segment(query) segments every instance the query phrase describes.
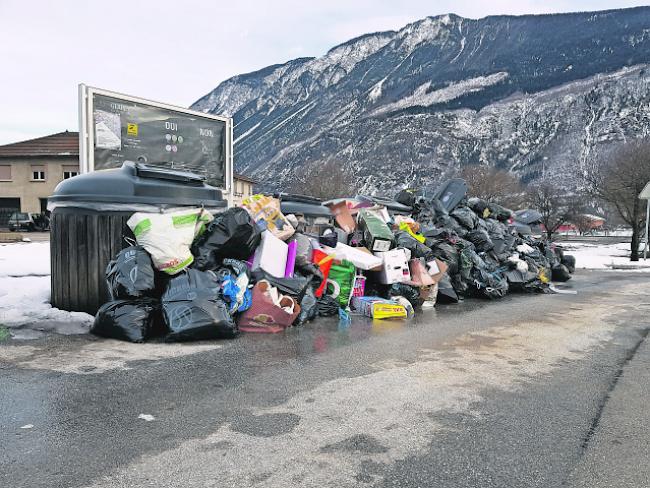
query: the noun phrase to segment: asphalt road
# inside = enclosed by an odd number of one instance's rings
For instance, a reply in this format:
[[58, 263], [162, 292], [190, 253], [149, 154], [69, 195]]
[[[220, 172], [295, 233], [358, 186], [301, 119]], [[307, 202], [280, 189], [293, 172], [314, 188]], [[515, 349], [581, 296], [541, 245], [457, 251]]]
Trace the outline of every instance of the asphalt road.
[[650, 326], [650, 273], [579, 272], [570, 283], [577, 295], [514, 295], [498, 302], [473, 300], [423, 313], [411, 322], [377, 322], [356, 318], [349, 327], [327, 319], [277, 335], [245, 335], [231, 342], [174, 345], [162, 344], [133, 345], [83, 336], [52, 336], [28, 342], [9, 341], [0, 346], [0, 486], [13, 487], [437, 487], [650, 487], [647, 413], [650, 402], [650, 346], [646, 340]]

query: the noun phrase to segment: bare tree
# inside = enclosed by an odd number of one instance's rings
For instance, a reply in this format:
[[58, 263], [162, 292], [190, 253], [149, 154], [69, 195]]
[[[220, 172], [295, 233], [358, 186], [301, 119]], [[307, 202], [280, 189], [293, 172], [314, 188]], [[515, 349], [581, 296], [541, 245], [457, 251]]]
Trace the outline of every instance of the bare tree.
[[335, 198], [356, 195], [358, 188], [350, 172], [346, 170], [340, 162], [331, 159], [323, 162], [312, 163], [303, 167], [296, 171], [291, 182], [286, 185], [286, 190], [290, 192], [304, 195], [311, 196], [325, 200]]
[[525, 199], [525, 193], [520, 181], [517, 177], [506, 171], [482, 165], [472, 165], [462, 169], [459, 176], [464, 179], [467, 183], [470, 195], [510, 208], [516, 209], [521, 207]]
[[569, 195], [550, 182], [545, 181], [530, 186], [528, 190], [528, 201], [531, 207], [539, 211], [542, 216], [542, 223], [545, 229], [546, 238], [550, 241], [559, 228], [575, 219], [581, 212], [580, 198], [575, 195]]
[[641, 234], [645, 221], [645, 212], [644, 203], [638, 197], [640, 192], [650, 180], [650, 140], [643, 139], [629, 142], [618, 146], [599, 157], [586, 178], [589, 189], [594, 195], [615, 208], [618, 214], [624, 222], [632, 228], [630, 261], [638, 261], [639, 257], [638, 251]]

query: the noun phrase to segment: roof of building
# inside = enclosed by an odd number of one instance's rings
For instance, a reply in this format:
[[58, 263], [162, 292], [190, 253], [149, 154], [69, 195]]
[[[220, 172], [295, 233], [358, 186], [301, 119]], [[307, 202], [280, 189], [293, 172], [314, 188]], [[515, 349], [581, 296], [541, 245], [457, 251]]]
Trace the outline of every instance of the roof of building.
[[16, 157], [39, 156], [79, 156], [79, 136], [78, 132], [63, 131], [62, 132], [38, 138], [8, 144], [0, 146], [0, 157]]
[[259, 183], [258, 181], [251, 178], [247, 176], [236, 173], [234, 173], [233, 176], [234, 179], [244, 181], [252, 184], [256, 184]]

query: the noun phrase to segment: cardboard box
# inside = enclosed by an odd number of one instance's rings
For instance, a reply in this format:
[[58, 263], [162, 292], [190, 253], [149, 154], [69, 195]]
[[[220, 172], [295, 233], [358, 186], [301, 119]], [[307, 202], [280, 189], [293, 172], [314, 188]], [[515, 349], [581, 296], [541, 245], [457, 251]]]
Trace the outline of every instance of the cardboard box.
[[411, 281], [411, 276], [409, 266], [409, 262], [410, 254], [405, 249], [399, 248], [388, 251], [375, 253], [375, 256], [382, 258], [382, 265], [381, 269], [378, 273], [378, 280], [383, 284], [405, 283]]
[[381, 252], [388, 251], [392, 246], [394, 237], [388, 225], [379, 217], [371, 213], [365, 209], [359, 211], [359, 221], [360, 227], [363, 231], [364, 240], [371, 252]]
[[446, 263], [436, 258], [436, 259], [427, 263], [428, 271], [434, 283], [438, 283], [442, 278], [447, 271], [448, 267]]
[[407, 318], [407, 310], [403, 306], [396, 303], [395, 301], [384, 299], [380, 297], [352, 297], [352, 307], [357, 311], [368, 317], [375, 319], [404, 318]]
[[288, 252], [288, 245], [283, 241], [278, 238], [269, 230], [265, 230], [262, 234], [261, 242], [256, 251], [253, 262], [252, 270], [262, 269], [277, 278], [284, 278], [286, 268]]
[[339, 227], [347, 233], [352, 233], [356, 228], [356, 223], [347, 205], [347, 201], [342, 201], [335, 204], [330, 205], [329, 207]]

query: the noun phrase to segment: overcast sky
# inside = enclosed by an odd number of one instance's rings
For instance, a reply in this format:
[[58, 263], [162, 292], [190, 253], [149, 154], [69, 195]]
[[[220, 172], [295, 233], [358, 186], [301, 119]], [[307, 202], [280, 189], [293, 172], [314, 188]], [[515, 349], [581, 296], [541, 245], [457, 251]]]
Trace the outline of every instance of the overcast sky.
[[0, 132], [0, 144], [78, 128], [77, 87], [80, 83], [187, 107], [228, 77], [303, 56], [319, 56], [335, 45], [362, 34], [382, 30], [394, 30], [423, 17], [453, 12], [462, 16], [476, 18], [496, 14], [518, 14], [598, 10], [642, 5], [648, 2], [624, 1], [541, 1], [518, 0], [479, 2], [472, 0], [439, 1], [401, 0], [269, 0], [220, 2], [215, 0], [108, 0], [98, 1], [0, 0]]

